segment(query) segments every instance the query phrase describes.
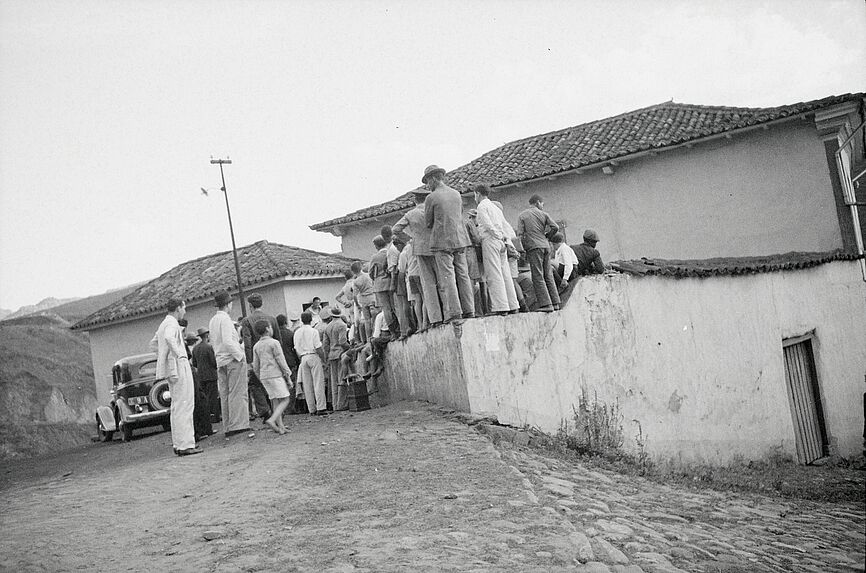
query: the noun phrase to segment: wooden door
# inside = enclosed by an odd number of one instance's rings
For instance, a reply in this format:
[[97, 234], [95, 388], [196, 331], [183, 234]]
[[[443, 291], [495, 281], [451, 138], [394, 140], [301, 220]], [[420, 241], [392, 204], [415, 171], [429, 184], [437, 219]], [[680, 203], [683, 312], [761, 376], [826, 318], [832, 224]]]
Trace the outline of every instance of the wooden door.
[[812, 346], [811, 337], [801, 337], [783, 342], [786, 384], [794, 425], [797, 454], [800, 463], [807, 464], [827, 455], [827, 443], [823, 412], [821, 404]]

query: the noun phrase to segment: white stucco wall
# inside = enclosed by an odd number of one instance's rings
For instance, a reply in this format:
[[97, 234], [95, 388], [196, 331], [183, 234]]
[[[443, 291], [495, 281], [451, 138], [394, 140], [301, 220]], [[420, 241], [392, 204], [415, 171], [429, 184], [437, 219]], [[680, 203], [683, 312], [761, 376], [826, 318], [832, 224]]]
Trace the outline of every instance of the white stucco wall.
[[[704, 143], [620, 164], [610, 176], [597, 169], [494, 192], [494, 199], [502, 201], [507, 219], [516, 226], [518, 213], [527, 207], [529, 197], [536, 192], [545, 199], [545, 208], [556, 220], [565, 222], [568, 242], [580, 243], [584, 228], [594, 228], [602, 237], [598, 247], [605, 261], [643, 258], [700, 259], [724, 256], [745, 256], [800, 251], [827, 251], [843, 246], [824, 147], [813, 123], [798, 121]], [[342, 240], [343, 255], [368, 259], [373, 252], [371, 241], [383, 224], [396, 222], [398, 216], [346, 226]]]
[[[866, 288], [855, 262], [835, 262], [806, 270], [704, 279], [637, 278], [627, 275], [582, 278], [564, 311], [551, 314], [535, 313], [470, 320], [454, 331], [459, 338], [471, 411], [494, 413], [501, 422], [519, 426], [526, 424], [554, 433], [564, 419], [570, 422], [582, 391], [604, 404], [620, 404], [626, 449], [635, 450], [639, 423], [649, 453], [657, 457], [724, 463], [736, 455], [756, 460], [776, 448], [796, 457], [793, 422], [785, 385], [782, 339], [815, 330], [814, 351], [830, 446], [845, 457], [860, 452], [866, 367]], [[391, 343], [388, 360], [400, 360], [404, 347]]]
[[[159, 314], [90, 330], [91, 356], [99, 404], [106, 404], [110, 401], [111, 377], [111, 368], [116, 361], [125, 356], [148, 352], [148, 344], [166, 314]], [[262, 295], [264, 311], [275, 316], [293, 309], [301, 312], [301, 303], [310, 301], [313, 296], [319, 296], [324, 300], [332, 300], [333, 296], [344, 283], [344, 279], [327, 278], [323, 279], [288, 280], [262, 287], [247, 288], [246, 295], [256, 292]], [[207, 328], [210, 320], [216, 310], [211, 299], [187, 304], [186, 318], [188, 322], [188, 331], [195, 332], [199, 327]], [[234, 319], [241, 317], [241, 308], [236, 295], [231, 315]]]

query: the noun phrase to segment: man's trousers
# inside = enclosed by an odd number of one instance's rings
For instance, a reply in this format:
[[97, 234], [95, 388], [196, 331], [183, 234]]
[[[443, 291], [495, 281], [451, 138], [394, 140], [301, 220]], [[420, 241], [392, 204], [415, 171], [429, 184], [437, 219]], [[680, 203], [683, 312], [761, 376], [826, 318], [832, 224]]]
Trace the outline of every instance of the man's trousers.
[[418, 255], [419, 268], [422, 291], [423, 304], [428, 318], [429, 324], [440, 323], [443, 319], [443, 315], [439, 296], [435, 257], [431, 255]]
[[549, 249], [543, 248], [536, 248], [527, 250], [526, 257], [529, 264], [531, 273], [533, 288], [535, 292], [537, 304], [539, 308], [543, 308], [561, 304], [557, 287], [553, 278], [553, 274], [550, 262], [550, 253]]
[[191, 449], [196, 447], [193, 419], [195, 397], [194, 382], [190, 366], [187, 360], [179, 360], [178, 365], [178, 375], [169, 377], [168, 380], [171, 399], [170, 417], [173, 448], [177, 450]]
[[505, 242], [494, 237], [482, 239], [482, 252], [484, 276], [490, 301], [490, 312], [503, 312], [520, 309], [512, 280]]
[[233, 361], [225, 365], [218, 367], [218, 386], [221, 402], [223, 430], [225, 432], [249, 430], [249, 401], [246, 363], [242, 361]]
[[330, 373], [330, 380], [329, 384], [332, 407], [334, 411], [339, 411], [348, 409], [348, 401], [347, 388], [343, 382], [341, 374], [341, 358], [332, 358], [328, 362]]
[[459, 318], [463, 316], [475, 316], [474, 292], [468, 269], [465, 248], [449, 250], [436, 251], [434, 256], [436, 263], [436, 274], [443, 297], [444, 309], [445, 318], [452, 319]]
[[314, 353], [301, 356], [300, 375], [309, 412], [324, 411], [327, 409], [327, 402], [322, 361], [318, 355]]

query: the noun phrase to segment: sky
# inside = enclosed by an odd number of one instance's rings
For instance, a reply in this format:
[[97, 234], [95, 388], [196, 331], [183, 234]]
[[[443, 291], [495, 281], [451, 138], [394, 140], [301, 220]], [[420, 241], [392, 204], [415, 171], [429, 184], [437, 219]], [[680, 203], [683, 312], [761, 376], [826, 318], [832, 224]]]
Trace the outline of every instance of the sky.
[[418, 186], [425, 166], [434, 163], [451, 170], [504, 143], [670, 100], [704, 105], [773, 106], [866, 90], [866, 3], [862, 0], [435, 1], [261, 1], [87, 0], [45, 2], [0, 0], [0, 307], [13, 310], [48, 297], [83, 297], [154, 278], [182, 262], [231, 248], [219, 170], [210, 157], [230, 157], [225, 175], [238, 247], [261, 239], [327, 252], [340, 252], [339, 238], [309, 230], [309, 226], [400, 195]]

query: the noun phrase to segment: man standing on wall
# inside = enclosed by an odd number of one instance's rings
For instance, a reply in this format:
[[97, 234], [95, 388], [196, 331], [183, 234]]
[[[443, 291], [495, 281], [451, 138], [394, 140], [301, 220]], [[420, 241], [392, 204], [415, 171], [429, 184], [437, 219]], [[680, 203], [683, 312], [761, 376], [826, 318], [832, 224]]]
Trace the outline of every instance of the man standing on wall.
[[475, 316], [474, 294], [469, 274], [465, 251], [471, 244], [462, 218], [462, 199], [458, 192], [444, 183], [445, 170], [435, 165], [426, 167], [422, 181], [431, 192], [425, 200], [425, 224], [431, 230], [430, 249], [434, 254], [436, 265], [436, 272], [445, 305], [446, 322], [463, 317], [470, 318]]
[[529, 199], [530, 207], [519, 214], [517, 235], [521, 240], [531, 272], [533, 285], [539, 310], [549, 312], [560, 309], [560, 300], [554, 279], [550, 262], [550, 248], [549, 239], [559, 230], [557, 225], [543, 209], [543, 200], [539, 195], [535, 194]]
[[384, 319], [389, 326], [393, 324], [395, 320], [395, 314], [393, 306], [393, 299], [391, 290], [392, 280], [392, 276], [389, 270], [389, 245], [381, 235], [377, 235], [373, 240], [374, 247], [377, 251], [370, 260], [370, 277], [373, 282], [373, 291], [375, 295], [377, 305], [381, 308], [385, 316]]
[[212, 339], [217, 364], [218, 386], [221, 402], [223, 428], [227, 437], [250, 430], [249, 423], [249, 402], [245, 355], [240, 343], [239, 334], [229, 314], [232, 309], [232, 301], [228, 292], [224, 291], [215, 294], [215, 304], [218, 309], [215, 315], [210, 320], [208, 329]]
[[166, 304], [167, 313], [150, 344], [151, 349], [157, 352], [156, 380], [168, 380], [171, 397], [171, 409], [170, 414], [172, 441], [175, 454], [182, 456], [197, 454], [203, 452], [196, 444], [193, 423], [194, 399], [194, 381], [183, 338], [182, 329], [178, 322], [185, 314], [185, 302], [171, 297]]
[[252, 309], [249, 315], [241, 321], [241, 331], [248, 368], [248, 388], [252, 405], [251, 416], [257, 415], [264, 421], [271, 417], [271, 405], [266, 391], [252, 368], [253, 356], [253, 348], [260, 338], [255, 330], [254, 325], [261, 320], [268, 322], [272, 329], [273, 337], [278, 343], [282, 343], [279, 326], [275, 318], [260, 310], [263, 303], [260, 293], [253, 293], [246, 298]]
[[506, 225], [502, 211], [489, 200], [490, 190], [489, 186], [481, 184], [474, 187], [475, 198], [477, 205], [476, 225], [480, 236], [484, 276], [490, 301], [490, 312], [500, 314], [518, 311], [519, 305], [511, 276], [510, 266], [508, 260]]
[[441, 323], [443, 318], [437, 285], [436, 266], [434, 255], [430, 247], [431, 230], [427, 227], [425, 217], [425, 201], [430, 192], [426, 187], [421, 187], [413, 191], [413, 197], [416, 207], [405, 214], [392, 228], [394, 235], [406, 241], [411, 238], [412, 242], [413, 254], [417, 259], [423, 305], [429, 326], [435, 326]]

